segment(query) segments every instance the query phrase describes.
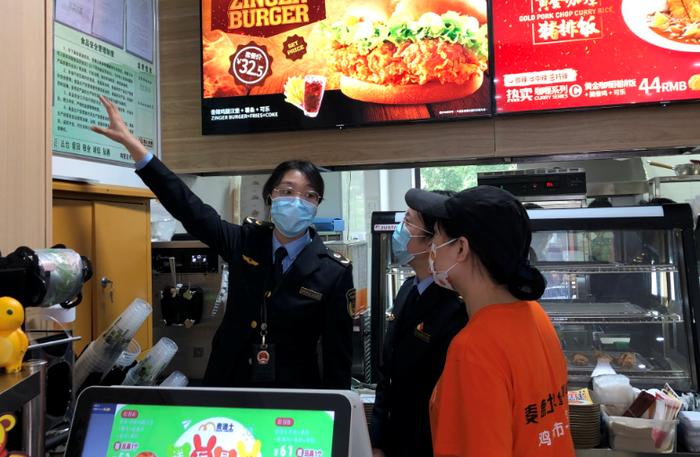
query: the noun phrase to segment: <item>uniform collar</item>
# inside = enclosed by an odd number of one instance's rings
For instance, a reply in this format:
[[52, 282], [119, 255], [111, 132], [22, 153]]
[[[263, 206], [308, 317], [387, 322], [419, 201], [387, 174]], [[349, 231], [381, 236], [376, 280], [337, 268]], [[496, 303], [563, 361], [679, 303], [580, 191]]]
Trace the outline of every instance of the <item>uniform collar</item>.
[[[297, 257], [301, 252], [307, 244], [311, 242], [311, 237], [308, 229], [301, 238], [298, 239], [285, 244], [282, 244], [273, 233], [272, 238], [272, 256], [276, 252], [278, 248], [284, 246], [287, 251], [287, 255], [292, 263]], [[272, 261], [274, 264], [274, 257]]]
[[[321, 267], [321, 257], [328, 252], [322, 240], [313, 229], [309, 229], [308, 235], [310, 240], [307, 244], [305, 244], [297, 256], [297, 259], [291, 265], [285, 275], [285, 284], [290, 284], [292, 285], [301, 284], [303, 280]], [[272, 246], [271, 242], [268, 246]]]
[[434, 279], [432, 275], [430, 275], [423, 279], [424, 280], [418, 281], [418, 277], [414, 277], [414, 285], [417, 289], [420, 295], [422, 295], [429, 286], [434, 283]]

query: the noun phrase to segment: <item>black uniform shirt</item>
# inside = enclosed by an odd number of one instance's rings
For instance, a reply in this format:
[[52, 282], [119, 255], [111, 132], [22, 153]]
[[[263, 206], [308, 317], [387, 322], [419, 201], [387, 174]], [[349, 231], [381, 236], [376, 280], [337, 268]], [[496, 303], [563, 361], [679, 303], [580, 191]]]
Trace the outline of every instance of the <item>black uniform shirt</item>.
[[420, 295], [412, 277], [404, 282], [397, 295], [394, 307], [394, 320], [389, 322], [384, 343], [383, 358], [372, 417], [370, 433], [373, 447], [380, 448], [390, 457], [433, 457], [429, 416], [429, 401], [444, 366], [447, 350], [451, 340], [466, 324], [468, 319], [465, 305], [457, 294], [433, 283]]
[[[241, 226], [223, 221], [213, 208], [205, 204], [173, 173], [154, 157], [138, 174], [169, 212], [182, 223], [188, 232], [215, 250], [229, 265], [229, 294], [224, 318], [212, 341], [212, 350], [203, 382], [209, 386], [308, 388], [349, 388], [351, 383], [352, 336], [352, 317], [355, 298], [350, 261], [327, 248], [317, 234], [310, 229], [311, 239], [285, 273], [282, 282], [272, 289], [269, 281], [272, 265], [272, 240], [274, 225], [249, 219]], [[251, 357], [254, 345], [261, 343], [260, 330], [262, 305], [267, 289], [271, 289], [268, 301], [268, 334], [266, 342], [275, 345], [275, 382], [260, 384], [251, 381]]]

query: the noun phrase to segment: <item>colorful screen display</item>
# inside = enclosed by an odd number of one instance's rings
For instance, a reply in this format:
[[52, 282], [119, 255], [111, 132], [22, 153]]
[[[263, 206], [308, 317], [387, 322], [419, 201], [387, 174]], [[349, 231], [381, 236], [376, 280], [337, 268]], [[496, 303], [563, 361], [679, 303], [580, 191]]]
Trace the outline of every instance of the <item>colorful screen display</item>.
[[560, 109], [693, 99], [700, 98], [700, 0], [492, 0], [493, 22], [496, 109], [498, 113]]
[[331, 457], [334, 420], [334, 412], [320, 411], [178, 406], [121, 404], [94, 404], [90, 418], [82, 456], [87, 457], [103, 456], [110, 457], [324, 457]]
[[406, 0], [201, 0], [202, 39], [202, 122], [204, 134], [284, 130], [462, 118], [490, 115], [492, 101], [488, 71], [488, 26], [486, 0], [474, 0], [470, 2]]

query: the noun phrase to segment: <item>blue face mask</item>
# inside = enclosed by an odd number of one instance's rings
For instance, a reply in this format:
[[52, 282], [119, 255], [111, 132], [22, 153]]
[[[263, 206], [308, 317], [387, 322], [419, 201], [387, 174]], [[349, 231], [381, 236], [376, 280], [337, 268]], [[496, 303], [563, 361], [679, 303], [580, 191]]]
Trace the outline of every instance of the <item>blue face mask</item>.
[[408, 244], [412, 238], [424, 238], [424, 235], [413, 236], [408, 230], [405, 221], [403, 221], [397, 225], [392, 236], [392, 251], [397, 262], [401, 265], [406, 265], [414, 259], [416, 255], [422, 254], [428, 252], [426, 250], [416, 253], [412, 253], [408, 251]]
[[271, 217], [276, 229], [286, 237], [291, 238], [300, 234], [307, 230], [311, 224], [316, 214], [317, 206], [307, 201], [297, 197], [279, 197], [272, 200], [271, 213]]

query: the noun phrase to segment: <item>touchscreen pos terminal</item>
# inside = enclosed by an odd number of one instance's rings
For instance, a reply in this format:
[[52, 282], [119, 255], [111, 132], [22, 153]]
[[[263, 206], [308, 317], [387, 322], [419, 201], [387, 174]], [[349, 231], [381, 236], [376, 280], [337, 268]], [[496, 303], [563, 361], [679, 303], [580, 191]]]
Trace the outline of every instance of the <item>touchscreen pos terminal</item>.
[[85, 390], [78, 399], [65, 455], [71, 457], [370, 457], [372, 453], [361, 398], [349, 391], [199, 388], [98, 387], [92, 387]]

